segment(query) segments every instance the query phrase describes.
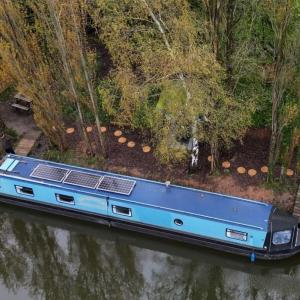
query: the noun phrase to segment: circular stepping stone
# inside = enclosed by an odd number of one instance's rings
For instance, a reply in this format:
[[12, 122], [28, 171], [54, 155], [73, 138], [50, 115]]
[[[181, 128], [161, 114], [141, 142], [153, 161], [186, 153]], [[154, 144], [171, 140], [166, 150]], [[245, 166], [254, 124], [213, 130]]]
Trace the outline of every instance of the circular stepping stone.
[[212, 155], [208, 156], [208, 158], [207, 158], [210, 163], [212, 160], [212, 156], [210, 156]]
[[114, 136], [119, 137], [122, 135], [122, 131], [121, 130], [117, 130], [114, 132]]
[[222, 163], [222, 167], [226, 169], [230, 168], [231, 165], [229, 161], [225, 161], [223, 162]]
[[133, 141], [129, 141], [127, 144], [128, 147], [131, 148], [135, 147], [135, 142]]
[[237, 170], [238, 173], [241, 174], [245, 174], [246, 173], [246, 169], [243, 167], [238, 167]]
[[256, 175], [257, 173], [258, 172], [254, 169], [249, 169], [248, 171], [248, 175], [252, 177]]
[[151, 151], [151, 147], [149, 146], [144, 146], [142, 149], [144, 153], [147, 153]]
[[91, 133], [93, 129], [90, 125], [89, 127], [86, 127], [86, 132], [90, 133], [90, 131]]
[[267, 166], [263, 166], [262, 168], [261, 166], [261, 172], [264, 173], [268, 173], [268, 167]]
[[286, 171], [286, 175], [289, 176], [293, 176], [294, 175], [294, 171], [291, 169], [287, 169]]
[[120, 137], [118, 140], [118, 142], [122, 144], [126, 143], [127, 139], [124, 137]]
[[101, 127], [100, 128], [101, 133], [105, 133], [107, 130], [107, 128], [103, 126]]
[[67, 128], [66, 131], [67, 134], [71, 134], [75, 132], [75, 129], [71, 127], [72, 128]]

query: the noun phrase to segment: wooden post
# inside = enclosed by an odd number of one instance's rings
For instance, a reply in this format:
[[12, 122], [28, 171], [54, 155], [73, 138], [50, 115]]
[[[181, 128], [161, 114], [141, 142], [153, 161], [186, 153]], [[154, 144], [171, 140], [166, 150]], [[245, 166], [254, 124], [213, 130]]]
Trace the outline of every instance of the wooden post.
[[293, 215], [299, 218], [300, 220], [300, 183], [299, 183], [296, 197], [293, 213]]

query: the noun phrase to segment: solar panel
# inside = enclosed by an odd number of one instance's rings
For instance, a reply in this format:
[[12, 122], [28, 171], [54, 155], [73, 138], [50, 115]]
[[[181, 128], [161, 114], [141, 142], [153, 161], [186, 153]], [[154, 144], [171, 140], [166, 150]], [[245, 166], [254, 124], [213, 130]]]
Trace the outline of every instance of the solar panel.
[[33, 171], [30, 175], [32, 177], [54, 181], [61, 182], [69, 170], [67, 169], [55, 167], [44, 164], [39, 164]]
[[123, 179], [115, 177], [108, 176], [104, 176], [102, 180], [100, 182], [97, 188], [97, 189], [105, 191], [117, 193], [126, 195], [130, 195], [131, 192], [136, 182], [136, 181], [133, 180]]
[[75, 171], [71, 171], [64, 180], [63, 182], [69, 184], [95, 189], [99, 182], [99, 180], [103, 178], [103, 176], [99, 176], [87, 173]]

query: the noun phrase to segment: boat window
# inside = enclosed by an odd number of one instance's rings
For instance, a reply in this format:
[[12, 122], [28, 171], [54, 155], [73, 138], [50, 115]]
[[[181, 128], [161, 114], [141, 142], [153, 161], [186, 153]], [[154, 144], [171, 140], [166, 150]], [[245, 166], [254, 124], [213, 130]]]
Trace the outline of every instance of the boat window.
[[235, 230], [229, 229], [227, 227], [226, 232], [226, 237], [239, 240], [246, 241], [247, 241], [248, 233], [243, 232]]
[[112, 208], [113, 213], [126, 216], [130, 216], [130, 217], [132, 216], [132, 212], [130, 208], [118, 206], [113, 205]]
[[174, 223], [178, 226], [182, 226], [183, 225], [183, 221], [180, 219], [174, 219]]
[[74, 204], [74, 197], [72, 196], [65, 195], [59, 194], [55, 194], [56, 196], [57, 201], [71, 204]]
[[34, 196], [34, 194], [33, 189], [28, 187], [18, 186], [16, 184], [15, 188], [17, 193], [27, 195]]
[[275, 245], [280, 245], [289, 243], [291, 239], [292, 233], [292, 231], [290, 230], [283, 230], [285, 231], [274, 232], [273, 234], [272, 243]]

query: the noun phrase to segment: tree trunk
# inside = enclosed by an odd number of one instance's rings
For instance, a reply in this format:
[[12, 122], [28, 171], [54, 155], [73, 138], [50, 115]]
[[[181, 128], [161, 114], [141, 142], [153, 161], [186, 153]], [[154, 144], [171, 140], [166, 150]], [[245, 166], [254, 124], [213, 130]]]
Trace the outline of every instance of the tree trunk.
[[225, 65], [227, 77], [227, 83], [231, 91], [234, 87], [233, 70], [233, 64], [232, 57], [234, 49], [234, 24], [235, 26], [234, 16], [237, 3], [236, 1], [232, 0], [227, 2], [226, 13], [226, 26], [225, 30], [226, 38], [225, 59]]
[[88, 149], [91, 150], [91, 146], [85, 129], [84, 120], [79, 99], [76, 91], [75, 84], [71, 68], [68, 61], [67, 56], [66, 44], [61, 25], [55, 9], [54, 4], [52, 0], [48, 0], [47, 2], [49, 9], [50, 15], [55, 29], [55, 33], [58, 41], [58, 45], [64, 67], [66, 74], [66, 78], [69, 82], [69, 89], [74, 100], [78, 113], [81, 128], [83, 137], [85, 142]]
[[217, 163], [219, 158], [218, 155], [219, 157], [218, 150], [218, 144], [213, 142], [210, 143], [211, 153], [211, 173], [214, 173], [217, 168]]
[[72, 12], [77, 41], [80, 49], [79, 49], [82, 67], [83, 69], [86, 82], [88, 89], [90, 100], [92, 105], [93, 113], [95, 118], [99, 141], [103, 156], [107, 157], [106, 145], [105, 144], [103, 135], [101, 132], [101, 125], [100, 120], [98, 115], [97, 102], [95, 98], [93, 89], [91, 84], [91, 80], [89, 75], [88, 68], [86, 61], [86, 52], [85, 47], [81, 40], [80, 35], [75, 17], [75, 13], [72, 4], [70, 4]]
[[203, 0], [204, 4], [206, 8], [207, 18], [209, 25], [209, 31], [212, 50], [215, 55], [217, 60], [221, 61], [220, 44], [220, 29], [222, 14], [224, 7], [227, 3], [227, 0]]
[[273, 26], [275, 38], [274, 41], [275, 46], [274, 47], [274, 77], [272, 91], [272, 130], [270, 146], [269, 153], [269, 171], [268, 180], [272, 180], [274, 173], [274, 168], [277, 162], [281, 146], [282, 134], [282, 130], [280, 122], [280, 110], [282, 103], [283, 95], [285, 90], [286, 78], [287, 75], [285, 71], [287, 61], [285, 52], [287, 40], [288, 27], [290, 19], [291, 10], [292, 10], [291, 4], [288, 0], [285, 5], [285, 9], [284, 14], [282, 20], [276, 21], [272, 24]]

